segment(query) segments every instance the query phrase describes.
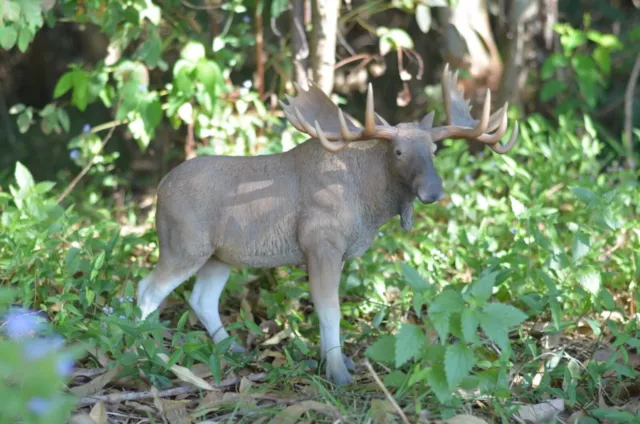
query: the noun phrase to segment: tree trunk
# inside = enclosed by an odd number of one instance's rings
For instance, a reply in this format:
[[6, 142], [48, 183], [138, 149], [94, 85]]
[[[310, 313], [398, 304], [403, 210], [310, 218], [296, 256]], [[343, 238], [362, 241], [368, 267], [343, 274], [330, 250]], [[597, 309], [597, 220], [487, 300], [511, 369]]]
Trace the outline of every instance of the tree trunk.
[[[538, 1], [516, 0], [511, 3], [507, 18], [504, 44], [505, 68], [502, 86], [497, 98], [502, 103], [507, 101], [521, 108], [524, 106], [526, 95], [523, 91], [530, 66], [536, 67], [541, 60], [541, 50], [551, 50], [553, 43], [553, 25], [557, 20], [558, 13], [557, 6], [557, 0], [544, 0]], [[543, 46], [536, 42], [541, 34], [545, 45]]]
[[306, 0], [292, 0], [291, 24], [293, 61], [294, 67], [295, 80], [302, 88], [307, 89], [308, 73], [308, 67], [309, 47], [305, 30], [305, 12]]
[[329, 94], [333, 88], [338, 15], [341, 0], [312, 0], [312, 32], [311, 61], [313, 80], [325, 93]]
[[[445, 39], [443, 56], [453, 69], [466, 69], [471, 73], [471, 78], [460, 78], [459, 80], [465, 91], [473, 111], [481, 110], [486, 94], [486, 88], [494, 92], [499, 88], [503, 70], [503, 66], [493, 35], [490, 25], [486, 2], [485, 0], [459, 0], [454, 8], [449, 7], [437, 8], [444, 30]], [[485, 146], [481, 143], [474, 141], [468, 141], [470, 151], [475, 153], [482, 150]]]
[[477, 86], [484, 87], [495, 90], [499, 87], [502, 73], [502, 63], [492, 34], [485, 0], [459, 0], [455, 8], [446, 7], [437, 8], [440, 20], [443, 24], [445, 40], [443, 57], [454, 68], [461, 68], [468, 69], [472, 77], [472, 81], [467, 82], [470, 86], [465, 88], [469, 89], [469, 94], [474, 93]]

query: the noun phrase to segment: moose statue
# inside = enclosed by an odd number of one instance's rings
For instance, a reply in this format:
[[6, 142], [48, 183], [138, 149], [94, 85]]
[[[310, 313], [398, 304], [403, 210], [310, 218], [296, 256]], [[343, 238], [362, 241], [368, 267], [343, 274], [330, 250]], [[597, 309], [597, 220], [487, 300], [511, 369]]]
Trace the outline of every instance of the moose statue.
[[[327, 379], [340, 386], [353, 381], [347, 366], [353, 363], [341, 352], [339, 286], [344, 261], [362, 255], [370, 246], [380, 227], [399, 213], [404, 229], [411, 230], [414, 198], [427, 205], [444, 198], [442, 182], [434, 166], [435, 142], [446, 138], [476, 140], [500, 154], [510, 152], [519, 136], [517, 120], [507, 145], [498, 143], [507, 131], [507, 105], [490, 115], [490, 90], [486, 95], [479, 121], [472, 118], [468, 101], [457, 87], [457, 72], [452, 73], [447, 63], [442, 74], [442, 90], [448, 125], [433, 127], [433, 110], [418, 123], [402, 123], [392, 127], [374, 111], [372, 87], [368, 89], [363, 127], [350, 119], [312, 82], [306, 91], [297, 86], [298, 95], [281, 104], [289, 123], [312, 138], [286, 152], [252, 157], [205, 156], [186, 161], [169, 172], [158, 185], [157, 196], [156, 227], [160, 250], [157, 266], [139, 283], [137, 299], [143, 319], [156, 310], [166, 297], [183, 282], [195, 274], [196, 280], [189, 303], [215, 343], [228, 337], [219, 314], [219, 299], [233, 267], [272, 268], [282, 266], [305, 266], [309, 276], [310, 294], [319, 318], [321, 358], [325, 362]], [[246, 349], [234, 343], [230, 349], [242, 352]]]

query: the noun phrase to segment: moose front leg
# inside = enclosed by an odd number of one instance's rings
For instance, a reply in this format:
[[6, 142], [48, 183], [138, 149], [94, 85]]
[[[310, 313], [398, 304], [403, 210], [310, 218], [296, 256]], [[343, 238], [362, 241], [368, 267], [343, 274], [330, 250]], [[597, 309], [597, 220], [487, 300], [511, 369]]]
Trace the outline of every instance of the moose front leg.
[[339, 287], [342, 264], [342, 252], [331, 243], [318, 243], [308, 254], [308, 270], [310, 285], [311, 297], [318, 315], [320, 324], [321, 357], [326, 360], [326, 374], [328, 379], [338, 385], [350, 384], [353, 379], [348, 370], [342, 352], [340, 340], [340, 320], [341, 316], [339, 300]]

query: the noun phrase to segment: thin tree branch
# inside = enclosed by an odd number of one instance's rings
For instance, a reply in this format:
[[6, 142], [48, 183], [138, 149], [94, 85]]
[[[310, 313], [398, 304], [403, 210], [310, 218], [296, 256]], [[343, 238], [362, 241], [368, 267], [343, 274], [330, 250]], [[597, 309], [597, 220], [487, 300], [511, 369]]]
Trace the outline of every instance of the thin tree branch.
[[388, 390], [383, 383], [375, 371], [367, 358], [365, 358], [364, 362], [370, 373], [373, 378], [377, 384], [382, 390], [389, 401], [400, 416], [402, 420], [405, 424], [409, 424], [410, 422], [404, 412], [401, 408]]
[[635, 166], [633, 155], [633, 136], [632, 132], [633, 110], [633, 100], [634, 92], [640, 72], [640, 54], [638, 54], [635, 61], [629, 80], [625, 93], [625, 120], [624, 124], [625, 140], [627, 151], [626, 167], [632, 170]]
[[[93, 156], [89, 162], [73, 180], [65, 190], [60, 194], [56, 200], [56, 203], [59, 204], [75, 187], [78, 183], [87, 173], [93, 165], [95, 161], [95, 156]], [[111, 128], [103, 140], [100, 149], [101, 153], [108, 142], [111, 138], [114, 132], [116, 127], [126, 122], [127, 121], [114, 121], [94, 128], [92, 132], [94, 133], [107, 128]]]
[[[89, 406], [102, 401], [106, 403], [116, 403], [126, 401], [148, 399], [154, 399], [154, 394], [150, 391], [144, 392], [134, 392], [118, 393], [107, 395], [92, 396], [79, 398], [77, 403], [77, 407]], [[204, 389], [190, 385], [188, 386], [183, 386], [160, 391], [155, 396], [160, 397], [168, 397], [197, 392]], [[242, 377], [232, 377], [221, 381], [218, 385], [211, 384], [215, 388], [222, 389], [234, 386], [240, 383]], [[262, 380], [266, 377], [266, 373], [257, 373], [245, 377], [251, 381], [258, 381]]]

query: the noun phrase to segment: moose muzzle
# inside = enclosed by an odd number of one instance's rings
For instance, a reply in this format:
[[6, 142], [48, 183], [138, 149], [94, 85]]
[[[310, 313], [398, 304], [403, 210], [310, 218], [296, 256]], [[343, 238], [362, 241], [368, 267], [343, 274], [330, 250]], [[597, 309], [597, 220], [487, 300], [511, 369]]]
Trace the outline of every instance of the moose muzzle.
[[433, 182], [421, 187], [417, 190], [416, 194], [419, 200], [424, 204], [431, 204], [438, 201], [443, 199], [445, 195], [443, 188], [441, 183], [433, 183]]

